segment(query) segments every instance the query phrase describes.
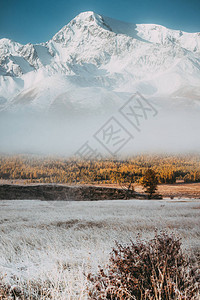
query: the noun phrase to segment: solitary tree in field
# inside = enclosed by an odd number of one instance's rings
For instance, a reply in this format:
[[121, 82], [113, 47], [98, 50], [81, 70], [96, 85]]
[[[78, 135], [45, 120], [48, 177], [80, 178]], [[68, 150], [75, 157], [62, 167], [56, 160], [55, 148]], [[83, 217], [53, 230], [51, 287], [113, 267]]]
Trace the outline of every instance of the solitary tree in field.
[[148, 169], [145, 173], [141, 180], [141, 183], [145, 189], [145, 192], [148, 193], [148, 197], [150, 200], [155, 192], [156, 192], [157, 188], [158, 181], [157, 176], [155, 171], [151, 169]]

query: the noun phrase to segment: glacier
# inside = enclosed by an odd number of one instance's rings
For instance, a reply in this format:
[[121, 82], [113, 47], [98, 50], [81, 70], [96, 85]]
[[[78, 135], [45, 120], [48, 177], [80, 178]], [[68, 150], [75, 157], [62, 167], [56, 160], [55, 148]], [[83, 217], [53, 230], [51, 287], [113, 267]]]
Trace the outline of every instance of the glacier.
[[[0, 39], [0, 152], [35, 153], [43, 153], [73, 155], [80, 146], [93, 137], [96, 131], [113, 115], [134, 136], [133, 142], [128, 144], [123, 150], [128, 154], [145, 151], [176, 152], [200, 152], [199, 130], [200, 126], [200, 33], [189, 33], [178, 30], [174, 30], [155, 24], [132, 24], [112, 19], [89, 11], [78, 15], [45, 43], [24, 45], [5, 38]], [[141, 133], [135, 136], [125, 119], [120, 119], [119, 110], [130, 98], [134, 94], [138, 92], [154, 106], [159, 113], [155, 120], [148, 120]]]
[[0, 40], [0, 110], [16, 110], [25, 108], [42, 112], [51, 111], [60, 105], [65, 110], [77, 110], [81, 107], [87, 110], [100, 110], [106, 102], [109, 107], [121, 102], [130, 95], [138, 91], [158, 104], [167, 102], [174, 103], [189, 104], [199, 107], [200, 93], [200, 33], [189, 33], [178, 30], [172, 30], [159, 25], [151, 24], [131, 24], [105, 17], [92, 12], [82, 12], [53, 36], [51, 40], [41, 44], [30, 44], [24, 45], [5, 38]]

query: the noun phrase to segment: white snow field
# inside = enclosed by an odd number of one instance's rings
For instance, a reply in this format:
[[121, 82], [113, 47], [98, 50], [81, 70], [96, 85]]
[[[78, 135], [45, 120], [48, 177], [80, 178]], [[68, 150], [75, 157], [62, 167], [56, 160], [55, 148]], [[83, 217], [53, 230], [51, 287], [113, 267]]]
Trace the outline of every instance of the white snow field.
[[[28, 44], [24, 45], [8, 39], [0, 39], [0, 151], [8, 153], [36, 153], [72, 156], [87, 140], [91, 140], [96, 131], [113, 115], [136, 138], [123, 148], [123, 154], [151, 151], [170, 152], [198, 152], [200, 148], [199, 132], [200, 122], [199, 116], [200, 106], [200, 33], [189, 33], [178, 30], [172, 30], [159, 25], [151, 24], [132, 24], [116, 20], [88, 11], [78, 15], [66, 25], [47, 42], [39, 44]], [[139, 92], [159, 112], [154, 119], [150, 113], [148, 117], [148, 125], [144, 124], [144, 129], [140, 135], [126, 118], [119, 113], [119, 109], [134, 95]], [[100, 144], [93, 139], [94, 145], [102, 155], [108, 154]]]
[[[28, 299], [49, 299], [37, 294], [41, 285], [44, 292], [49, 289], [52, 299], [87, 299], [85, 274], [91, 271], [96, 272], [99, 264], [105, 267], [115, 241], [126, 243], [135, 238], [138, 234], [144, 238], [153, 237], [156, 228], [160, 230], [173, 231], [182, 238], [183, 246], [188, 253], [196, 251], [199, 246], [199, 222], [200, 200], [162, 200], [158, 201], [142, 200], [130, 200], [82, 202], [45, 202], [33, 200], [25, 201], [0, 201], [0, 271], [4, 281], [19, 286], [26, 286], [27, 293], [32, 294]], [[36, 298], [32, 296], [35, 292]]]
[[169, 104], [176, 103], [181, 107], [191, 105], [199, 108], [200, 92], [199, 86], [200, 78], [200, 33], [189, 33], [178, 30], [172, 30], [162, 26], [153, 24], [132, 24], [116, 20], [89, 11], [81, 13], [65, 26], [48, 41], [40, 44], [29, 44], [24, 45], [8, 39], [0, 39], [0, 110], [18, 110], [27, 108], [33, 111], [45, 112], [60, 109], [60, 107], [68, 112], [72, 109], [76, 111], [84, 108], [92, 110], [104, 108], [104, 101], [109, 105], [116, 105], [119, 101], [124, 102], [128, 96], [138, 91], [160, 104], [161, 100]]

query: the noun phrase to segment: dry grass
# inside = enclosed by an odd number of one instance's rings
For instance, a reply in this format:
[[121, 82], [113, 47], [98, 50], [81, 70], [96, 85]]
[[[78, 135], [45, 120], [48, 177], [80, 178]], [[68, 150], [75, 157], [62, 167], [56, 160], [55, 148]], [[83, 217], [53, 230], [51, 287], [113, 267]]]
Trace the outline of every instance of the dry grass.
[[164, 299], [168, 300], [175, 299], [180, 300], [195, 299], [199, 299], [199, 289], [200, 285], [198, 281], [198, 267], [192, 265], [188, 257], [182, 252], [180, 239], [171, 234], [161, 233], [156, 233], [155, 237], [151, 240], [147, 242], [139, 239], [135, 242], [131, 241], [129, 244], [124, 246], [119, 244], [113, 249], [108, 266], [105, 270], [100, 268], [97, 275], [89, 273], [88, 278], [89, 283], [88, 291], [90, 299], [102, 300], [105, 299], [115, 300], [150, 299], [160, 300]]
[[[79, 202], [70, 202], [14, 201], [0, 201], [0, 208], [1, 212], [0, 219], [0, 271], [3, 277], [1, 281], [1, 293], [6, 292], [13, 293], [13, 288], [20, 292], [21, 299], [52, 299], [61, 300], [88, 299], [86, 288], [87, 279], [83, 274], [96, 273], [100, 264], [104, 269], [109, 261], [110, 253], [116, 241], [126, 245], [131, 240], [136, 241], [137, 235], [147, 239], [153, 238], [155, 228], [169, 232], [173, 231], [182, 238], [183, 248], [191, 257], [198, 254], [199, 244], [199, 200], [193, 200], [185, 202], [136, 200], [115, 200], [117, 201]], [[9, 297], [14, 297], [12, 293]]]

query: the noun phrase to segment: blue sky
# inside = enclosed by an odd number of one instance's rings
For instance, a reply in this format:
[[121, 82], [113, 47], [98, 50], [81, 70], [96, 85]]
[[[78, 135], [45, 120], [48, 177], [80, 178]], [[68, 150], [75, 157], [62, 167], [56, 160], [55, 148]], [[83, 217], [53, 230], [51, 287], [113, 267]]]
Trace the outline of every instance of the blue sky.
[[190, 32], [195, 32], [200, 31], [200, 0], [151, 0], [0, 0], [0, 38], [7, 37], [24, 44], [29, 42], [34, 43], [44, 42], [48, 40], [61, 28], [65, 25], [73, 18], [81, 12], [91, 10], [100, 14], [121, 20], [133, 23], [151, 23], [160, 24], [173, 29], [178, 29]]

